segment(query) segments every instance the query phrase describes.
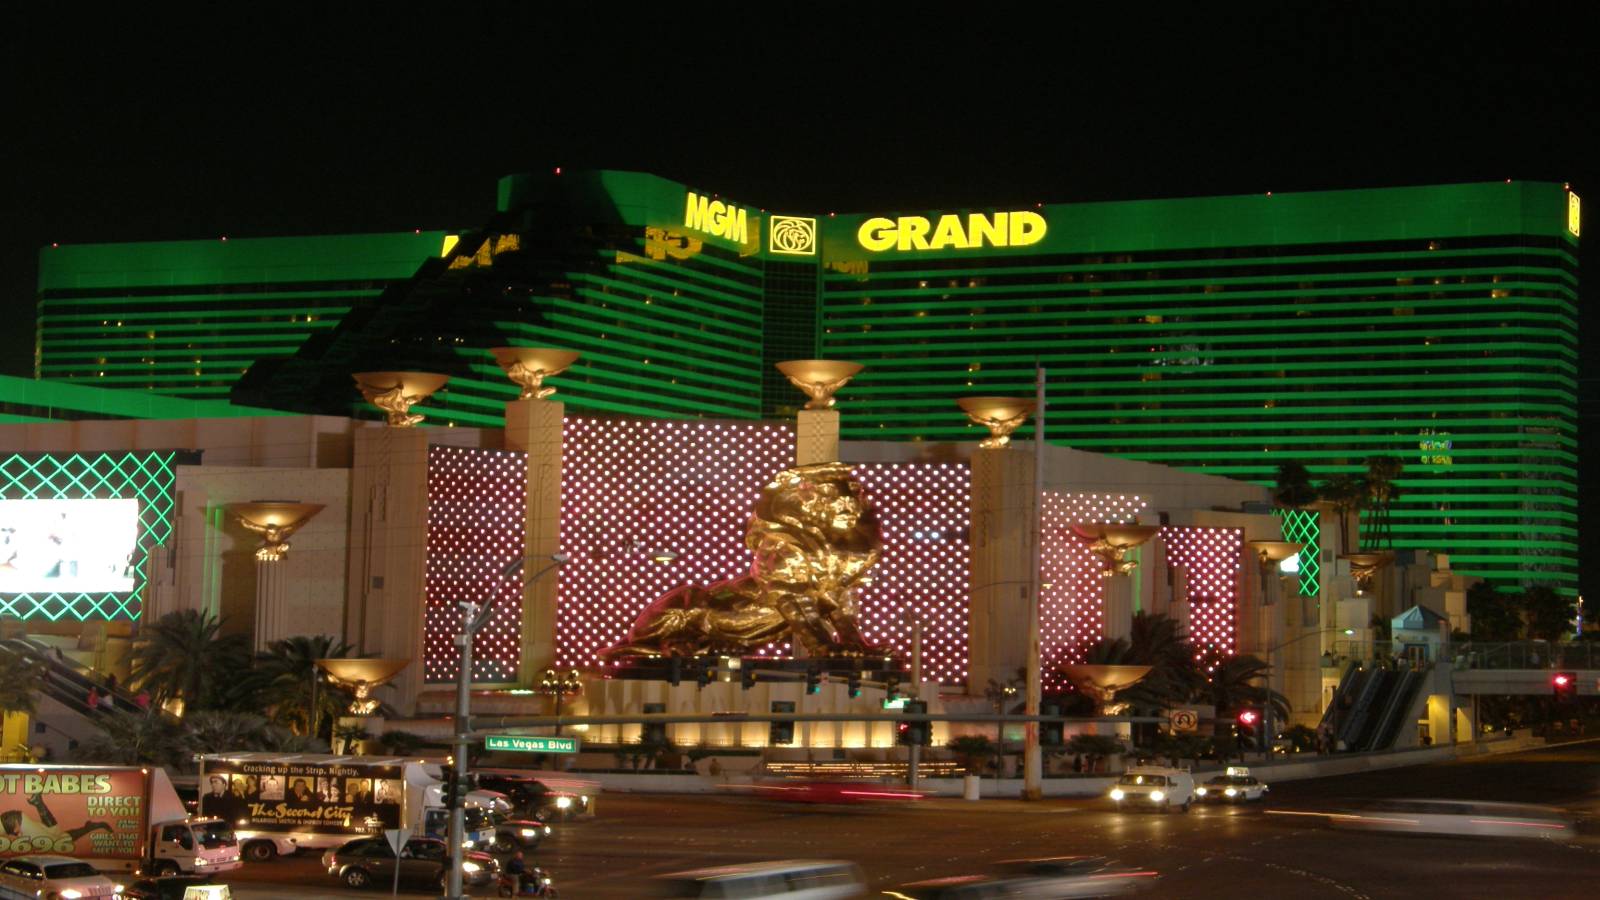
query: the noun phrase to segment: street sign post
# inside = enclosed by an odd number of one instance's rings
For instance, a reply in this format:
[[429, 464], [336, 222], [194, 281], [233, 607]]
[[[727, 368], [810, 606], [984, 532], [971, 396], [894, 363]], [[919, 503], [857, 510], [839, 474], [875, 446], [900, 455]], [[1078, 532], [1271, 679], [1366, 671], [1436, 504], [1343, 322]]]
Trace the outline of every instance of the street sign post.
[[539, 753], [578, 753], [580, 743], [577, 737], [553, 736], [501, 735], [486, 735], [484, 739], [484, 747], [486, 751], [497, 751]]
[[392, 896], [397, 896], [400, 866], [399, 862], [402, 850], [412, 833], [411, 828], [401, 828], [385, 830], [384, 835], [396, 858], [392, 888]]

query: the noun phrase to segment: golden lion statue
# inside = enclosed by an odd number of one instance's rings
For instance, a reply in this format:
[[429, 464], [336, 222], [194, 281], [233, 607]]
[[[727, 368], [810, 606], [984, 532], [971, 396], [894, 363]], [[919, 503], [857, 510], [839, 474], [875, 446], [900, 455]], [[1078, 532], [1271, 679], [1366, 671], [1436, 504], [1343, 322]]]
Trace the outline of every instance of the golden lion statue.
[[779, 473], [762, 490], [744, 539], [755, 555], [749, 574], [707, 586], [687, 585], [661, 596], [642, 611], [624, 641], [602, 652], [603, 657], [737, 655], [795, 634], [811, 656], [858, 656], [882, 654], [882, 649], [867, 644], [859, 628], [855, 590], [870, 583], [867, 572], [881, 556], [881, 539], [875, 512], [850, 466], [837, 462], [799, 466]]

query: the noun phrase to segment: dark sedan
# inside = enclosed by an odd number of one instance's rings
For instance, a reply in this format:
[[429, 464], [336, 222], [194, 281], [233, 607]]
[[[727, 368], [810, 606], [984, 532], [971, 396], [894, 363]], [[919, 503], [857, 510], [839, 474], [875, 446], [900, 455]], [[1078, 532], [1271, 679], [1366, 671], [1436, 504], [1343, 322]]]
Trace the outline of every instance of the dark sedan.
[[[396, 856], [385, 838], [374, 837], [352, 840], [339, 848], [323, 853], [322, 862], [329, 875], [336, 877], [348, 887], [389, 886], [395, 877]], [[451, 861], [445, 841], [433, 838], [412, 838], [403, 846], [398, 863], [400, 881], [412, 885], [444, 886]], [[498, 877], [499, 865], [488, 853], [466, 851], [463, 858], [463, 884], [474, 886], [490, 884]]]

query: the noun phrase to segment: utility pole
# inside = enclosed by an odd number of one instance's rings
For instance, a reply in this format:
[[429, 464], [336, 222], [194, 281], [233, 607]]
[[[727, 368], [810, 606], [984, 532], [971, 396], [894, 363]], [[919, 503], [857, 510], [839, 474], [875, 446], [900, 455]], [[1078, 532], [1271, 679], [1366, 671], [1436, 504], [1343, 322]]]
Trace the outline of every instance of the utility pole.
[[[457, 698], [454, 721], [455, 735], [452, 763], [456, 788], [449, 798], [449, 853], [450, 865], [446, 873], [445, 897], [449, 900], [468, 900], [463, 893], [464, 797], [467, 790], [467, 756], [472, 732], [470, 720], [470, 689], [472, 678], [472, 644], [475, 634], [487, 621], [493, 610], [494, 593], [490, 592], [489, 601], [480, 606], [469, 601], [461, 601], [462, 629], [455, 639], [461, 653], [457, 682]], [[552, 562], [527, 579], [524, 588], [568, 560], [565, 554], [557, 553], [548, 557]], [[520, 570], [529, 557], [523, 556], [501, 568], [501, 578], [509, 578]]]
[[[1035, 458], [1030, 586], [1028, 597], [1028, 622], [1025, 685], [1025, 715], [1038, 717], [1041, 703], [1040, 610], [1044, 474], [1045, 458], [1046, 370], [1039, 364], [1036, 368], [1036, 401], [1034, 415], [1035, 428], [1034, 441]], [[1039, 739], [1039, 722], [1030, 719], [1024, 726], [1024, 799], [1038, 799], [1042, 797], [1042, 757]]]
[[[921, 619], [912, 611], [908, 610], [905, 615], [910, 627], [911, 647], [911, 697], [916, 700], [921, 700]], [[921, 741], [912, 741], [909, 747], [908, 756], [908, 788], [917, 789], [919, 781], [919, 768], [921, 753]], [[926, 723], [931, 735], [931, 723]]]

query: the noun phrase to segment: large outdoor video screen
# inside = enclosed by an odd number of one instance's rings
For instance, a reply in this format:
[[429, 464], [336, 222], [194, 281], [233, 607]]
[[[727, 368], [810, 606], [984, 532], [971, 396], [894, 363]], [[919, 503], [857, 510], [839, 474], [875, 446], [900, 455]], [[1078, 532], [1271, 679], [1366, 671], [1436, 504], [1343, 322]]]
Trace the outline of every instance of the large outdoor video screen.
[[139, 509], [136, 499], [0, 500], [0, 593], [69, 592], [128, 592], [134, 588], [133, 561], [138, 549]]

